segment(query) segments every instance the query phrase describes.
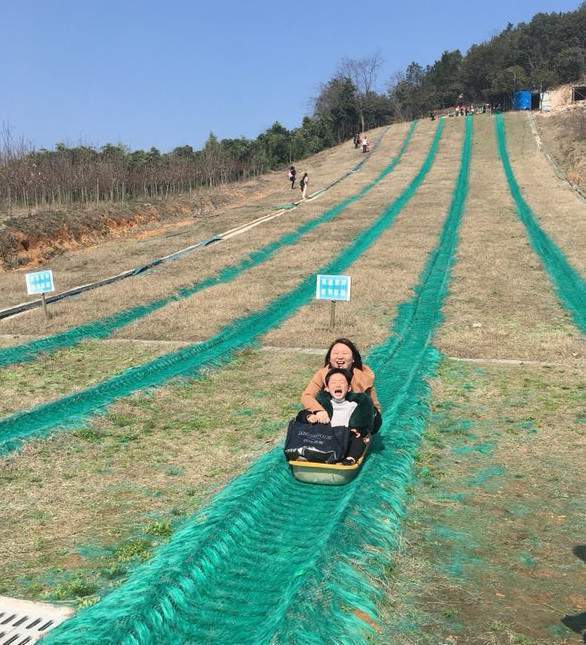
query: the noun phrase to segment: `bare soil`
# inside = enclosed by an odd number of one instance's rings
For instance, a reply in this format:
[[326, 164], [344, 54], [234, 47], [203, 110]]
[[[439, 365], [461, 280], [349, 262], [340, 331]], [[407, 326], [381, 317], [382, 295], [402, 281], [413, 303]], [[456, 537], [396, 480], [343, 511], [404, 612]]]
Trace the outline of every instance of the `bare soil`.
[[586, 101], [576, 105], [573, 110], [540, 114], [535, 115], [539, 132], [546, 150], [553, 158], [566, 176], [569, 182], [586, 191]]

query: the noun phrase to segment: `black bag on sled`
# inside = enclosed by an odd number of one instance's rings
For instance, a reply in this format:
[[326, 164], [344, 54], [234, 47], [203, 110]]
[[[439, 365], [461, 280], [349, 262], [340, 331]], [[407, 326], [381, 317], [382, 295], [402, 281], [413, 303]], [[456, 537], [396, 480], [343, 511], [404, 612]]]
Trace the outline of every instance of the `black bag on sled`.
[[345, 456], [348, 450], [350, 439], [350, 432], [348, 428], [343, 426], [333, 427], [329, 424], [312, 424], [293, 420], [289, 422], [284, 451], [287, 460], [304, 460], [315, 462], [331, 464], [341, 461]]

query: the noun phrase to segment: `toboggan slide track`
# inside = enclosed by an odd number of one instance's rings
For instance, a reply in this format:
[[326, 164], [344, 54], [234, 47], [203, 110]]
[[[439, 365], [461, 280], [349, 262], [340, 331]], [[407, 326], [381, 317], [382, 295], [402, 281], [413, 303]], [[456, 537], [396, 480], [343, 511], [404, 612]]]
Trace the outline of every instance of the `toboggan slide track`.
[[586, 282], [570, 264], [561, 250], [555, 243], [540, 227], [534, 213], [523, 197], [511, 165], [507, 148], [505, 127], [503, 115], [499, 114], [495, 118], [495, 130], [499, 154], [511, 195], [514, 201], [518, 216], [525, 227], [530, 244], [539, 257], [544, 268], [551, 280], [562, 304], [570, 313], [575, 323], [582, 333], [586, 333]]
[[271, 451], [217, 495], [211, 504], [193, 517], [153, 559], [135, 571], [128, 581], [101, 601], [48, 634], [46, 645], [103, 644], [127, 645], [193, 643], [259, 644], [270, 643], [365, 643], [376, 621], [375, 604], [381, 590], [378, 581], [392, 559], [415, 455], [423, 430], [429, 392], [425, 379], [433, 372], [439, 356], [429, 343], [439, 323], [458, 240], [457, 235], [467, 196], [472, 137], [472, 118], [467, 118], [459, 175], [437, 245], [428, 258], [412, 299], [400, 306], [390, 339], [371, 352], [368, 361], [375, 371], [384, 414], [383, 426], [359, 477], [345, 487], [325, 487], [300, 484], [289, 473], [279, 449]]
[[118, 330], [163, 308], [172, 302], [185, 299], [203, 290], [219, 284], [230, 282], [245, 272], [266, 262], [281, 248], [294, 245], [305, 235], [341, 214], [345, 209], [362, 198], [395, 169], [409, 146], [417, 122], [414, 121], [408, 130], [397, 154], [391, 161], [376, 177], [357, 192], [292, 231], [283, 235], [278, 239], [248, 254], [237, 264], [227, 266], [214, 275], [179, 289], [171, 295], [140, 305], [125, 309], [113, 315], [74, 327], [66, 331], [16, 346], [0, 350], [0, 368], [33, 359], [40, 353], [48, 353], [74, 346], [84, 340], [107, 338]]
[[398, 215], [414, 195], [431, 168], [435, 159], [444, 127], [443, 118], [438, 124], [426, 158], [417, 173], [401, 193], [372, 224], [364, 229], [331, 261], [303, 279], [297, 287], [276, 298], [263, 308], [228, 324], [216, 334], [207, 340], [161, 356], [136, 367], [131, 368], [92, 387], [12, 415], [0, 420], [0, 454], [12, 451], [25, 440], [42, 436], [54, 429], [76, 426], [84, 419], [102, 409], [116, 400], [144, 388], [158, 386], [173, 378], [181, 376], [194, 376], [204, 367], [224, 364], [237, 351], [250, 345], [261, 336], [280, 324], [312, 299], [315, 289], [316, 273], [341, 273], [360, 257], [393, 223]]
[[[372, 157], [368, 155], [349, 170], [309, 195], [306, 200], [300, 200], [277, 206], [276, 211], [217, 234], [161, 257], [154, 258], [143, 264], [114, 275], [60, 292], [46, 298], [47, 303], [57, 302], [123, 280], [133, 278], [165, 263], [178, 259], [198, 250], [202, 250], [248, 231], [253, 228], [281, 216], [287, 211], [292, 211], [305, 202], [311, 202], [331, 189], [361, 169], [364, 164]], [[8, 318], [42, 306], [42, 299], [30, 301], [6, 308], [0, 309], [0, 320]], [[374, 152], [391, 126], [387, 126], [379, 136], [372, 147], [371, 152]]]

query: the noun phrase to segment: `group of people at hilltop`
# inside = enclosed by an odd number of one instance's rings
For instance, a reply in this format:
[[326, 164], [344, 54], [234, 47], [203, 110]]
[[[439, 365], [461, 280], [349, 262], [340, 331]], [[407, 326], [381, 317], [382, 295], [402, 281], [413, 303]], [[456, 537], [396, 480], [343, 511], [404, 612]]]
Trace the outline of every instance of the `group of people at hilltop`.
[[374, 388], [374, 374], [370, 368], [363, 363], [361, 355], [354, 343], [346, 338], [338, 338], [330, 346], [325, 355], [324, 366], [315, 373], [301, 396], [302, 409], [297, 416], [296, 422], [315, 427], [317, 432], [325, 426], [336, 428], [342, 427], [348, 428], [350, 435], [348, 448], [340, 463], [346, 465], [354, 465], [364, 452], [373, 433], [377, 432], [381, 424], [381, 407]]

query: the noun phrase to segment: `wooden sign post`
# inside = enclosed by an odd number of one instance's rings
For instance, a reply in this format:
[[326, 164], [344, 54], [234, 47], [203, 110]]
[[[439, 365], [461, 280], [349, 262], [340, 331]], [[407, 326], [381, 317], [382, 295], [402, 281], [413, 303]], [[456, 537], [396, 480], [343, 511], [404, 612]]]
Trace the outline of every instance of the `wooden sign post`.
[[36, 295], [40, 294], [42, 300], [43, 308], [46, 320], [48, 321], [50, 317], [47, 306], [46, 298], [46, 294], [54, 291], [55, 289], [52, 270], [38, 271], [40, 272], [28, 273], [25, 275], [28, 295]]
[[351, 281], [351, 277], [343, 275], [318, 275], [316, 286], [316, 299], [325, 300], [330, 300], [330, 329], [335, 329], [335, 313], [336, 301], [340, 300], [345, 301], [350, 301]]

